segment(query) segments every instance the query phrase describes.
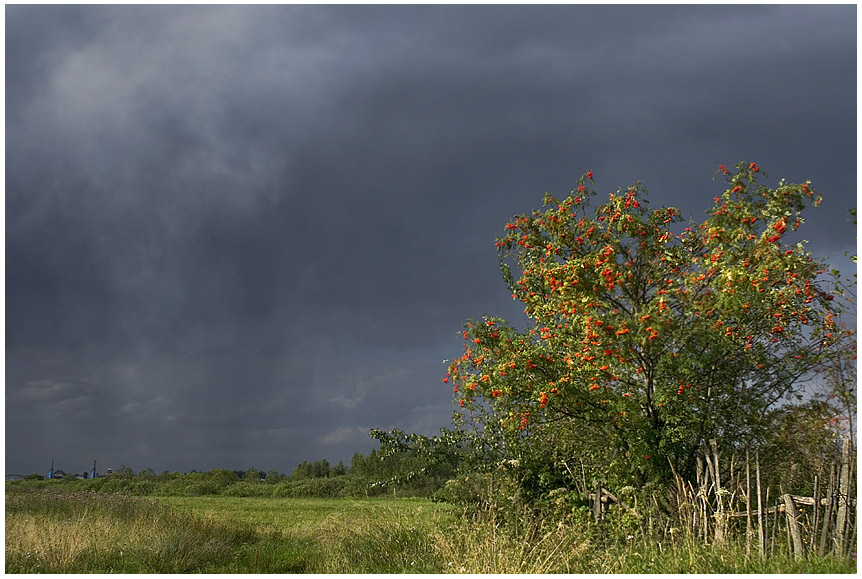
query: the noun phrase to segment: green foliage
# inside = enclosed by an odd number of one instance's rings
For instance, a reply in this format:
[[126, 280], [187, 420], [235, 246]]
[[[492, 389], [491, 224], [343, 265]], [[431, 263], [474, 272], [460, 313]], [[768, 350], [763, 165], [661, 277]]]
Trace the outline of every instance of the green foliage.
[[489, 497], [486, 495], [485, 490], [488, 486], [490, 476], [479, 474], [472, 477], [468, 476], [448, 480], [434, 495], [433, 500], [470, 507], [478, 505], [488, 501]]
[[346, 465], [344, 465], [343, 461], [339, 461], [335, 467], [330, 470], [330, 476], [343, 476], [348, 474], [348, 469]]
[[274, 486], [270, 485], [262, 484], [256, 481], [243, 480], [229, 486], [222, 490], [219, 494], [224, 496], [239, 497], [272, 497]]
[[386, 432], [379, 429], [375, 429], [369, 434], [380, 442], [380, 449], [372, 454], [378, 463], [371, 469], [376, 480], [371, 484], [388, 488], [395, 488], [424, 496], [430, 496], [458, 471], [470, 448], [468, 439], [464, 432], [442, 429], [439, 436], [426, 436], [414, 434], [408, 434], [396, 429]]
[[720, 166], [726, 185], [701, 223], [682, 223], [681, 212], [674, 207], [651, 208], [641, 182], [608, 195], [608, 202], [590, 207], [592, 172], [583, 176], [569, 196], [562, 201], [546, 194], [544, 209], [515, 217], [497, 241], [502, 273], [515, 299], [522, 301], [532, 326], [521, 332], [497, 316], [468, 321], [463, 332], [464, 354], [452, 361], [444, 381], [454, 383], [457, 425], [472, 425], [483, 437], [484, 449], [496, 457], [490, 464], [516, 459], [520, 467], [511, 475], [538, 498], [558, 487], [589, 486], [589, 478], [603, 478], [617, 486], [641, 486], [651, 480], [670, 481], [673, 469], [686, 478], [693, 477], [697, 452], [707, 440], [716, 438], [729, 449], [772, 443], [785, 415], [792, 410], [804, 384], [845, 352], [855, 333], [841, 328], [837, 318], [842, 314], [840, 286], [829, 289], [822, 276], [826, 268], [805, 250], [805, 243], [788, 240], [803, 224], [802, 210], [821, 201], [809, 183], [792, 184], [782, 181], [772, 189], [757, 182], [763, 174], [755, 163], [738, 163], [735, 173]]
[[265, 477], [265, 473], [254, 468], [255, 467], [251, 467], [242, 474], [241, 478], [245, 481], [250, 481], [259, 482], [261, 478]]
[[121, 467], [114, 472], [113, 472], [112, 476], [122, 478], [131, 478], [135, 476], [135, 474], [132, 468], [125, 465], [121, 465]]
[[295, 481], [300, 480], [326, 477], [330, 476], [331, 467], [326, 458], [318, 461], [312, 462], [304, 461], [298, 465], [290, 475], [290, 479]]
[[265, 480], [266, 484], [276, 484], [283, 481], [286, 477], [272, 469], [270, 469], [267, 473]]
[[303, 479], [296, 481], [290, 481], [276, 485], [272, 496], [279, 497], [301, 497], [324, 498], [335, 498], [345, 496], [346, 477], [326, 477]]

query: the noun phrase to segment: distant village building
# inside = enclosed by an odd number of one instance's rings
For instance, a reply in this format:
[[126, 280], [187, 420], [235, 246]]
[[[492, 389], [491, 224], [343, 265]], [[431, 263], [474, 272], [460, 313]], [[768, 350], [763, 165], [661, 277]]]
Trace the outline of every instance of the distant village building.
[[[109, 467], [104, 475], [99, 475], [96, 470], [96, 462], [94, 459], [92, 470], [82, 472], [84, 473], [73, 475], [75, 479], [80, 479], [97, 478], [101, 476], [107, 476], [113, 473]], [[62, 470], [54, 468], [54, 461], [52, 460], [50, 469], [46, 477], [48, 479], [59, 479], [70, 476]], [[20, 475], [7, 475], [7, 480], [21, 480], [19, 479], [12, 479], [8, 477], [18, 476]]]

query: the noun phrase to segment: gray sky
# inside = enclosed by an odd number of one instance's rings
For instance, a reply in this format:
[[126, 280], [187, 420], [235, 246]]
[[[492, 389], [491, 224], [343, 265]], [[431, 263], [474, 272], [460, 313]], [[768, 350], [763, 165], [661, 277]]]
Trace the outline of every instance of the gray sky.
[[675, 205], [697, 220], [724, 186], [711, 178], [718, 165], [755, 160], [769, 175], [768, 183], [811, 180], [826, 200], [806, 221], [812, 251], [847, 268], [844, 251], [855, 252], [856, 236], [847, 211], [856, 204], [856, 6], [207, 6], [6, 6], [6, 472], [46, 472], [53, 457], [56, 467], [79, 473], [92, 466], [164, 470], [261, 467], [289, 473], [301, 460], [345, 460], [377, 446], [366, 434], [373, 426], [431, 434], [450, 424], [452, 387], [441, 382], [448, 358], [460, 355], [463, 320], [493, 313], [521, 325], [523, 316], [500, 277], [494, 244], [509, 217], [538, 207], [546, 190], [564, 197], [586, 170], [594, 170], [599, 195], [643, 179], [654, 206]]

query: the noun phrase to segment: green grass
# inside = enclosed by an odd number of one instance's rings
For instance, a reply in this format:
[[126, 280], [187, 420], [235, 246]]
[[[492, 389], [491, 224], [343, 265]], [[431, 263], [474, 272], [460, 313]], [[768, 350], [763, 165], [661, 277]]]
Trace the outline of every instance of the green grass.
[[440, 567], [429, 560], [431, 533], [451, 519], [452, 507], [422, 499], [287, 499], [208, 496], [204, 497], [166, 497], [161, 500], [179, 512], [220, 522], [246, 525], [261, 535], [262, 539], [251, 548], [242, 562], [253, 572], [259, 569], [283, 569], [286, 565], [302, 571], [320, 573], [389, 573], [434, 572]]
[[589, 569], [600, 568], [602, 573], [617, 573], [638, 574], [651, 573], [672, 574], [695, 573], [724, 573], [728, 574], [745, 573], [767, 574], [784, 573], [856, 573], [855, 562], [832, 556], [795, 559], [784, 552], [764, 559], [755, 554], [747, 553], [744, 543], [736, 541], [719, 547], [689, 539], [673, 544], [639, 541], [631, 545], [593, 553], [591, 559], [578, 567], [575, 572], [585, 572]]
[[58, 489], [28, 489], [6, 486], [6, 573], [18, 573], [406, 573], [856, 573], [855, 561], [830, 557], [795, 560], [783, 554], [763, 560], [746, 554], [744, 544], [733, 542], [721, 548], [685, 539], [672, 543], [639, 539], [612, 541], [586, 527], [548, 523], [523, 515], [516, 526], [502, 524], [488, 515], [467, 517], [451, 506], [422, 499], [289, 499], [214, 496], [164, 497], [155, 500], [89, 492], [68, 492]]

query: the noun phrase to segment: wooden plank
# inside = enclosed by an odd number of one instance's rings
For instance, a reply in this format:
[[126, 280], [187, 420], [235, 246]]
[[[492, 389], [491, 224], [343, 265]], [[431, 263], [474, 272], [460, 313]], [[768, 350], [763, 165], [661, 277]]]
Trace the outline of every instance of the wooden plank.
[[[793, 495], [789, 495], [797, 506], [805, 505], [812, 506], [815, 504], [812, 497], [801, 497]], [[766, 514], [775, 514], [776, 508], [779, 513], [783, 513], [786, 511], [786, 507], [784, 503], [780, 503], [774, 506], [769, 507], [763, 511]], [[746, 511], [735, 511], [726, 513], [726, 516], [737, 518], [748, 516]], [[856, 499], [850, 499], [848, 502], [850, 506], [856, 507]], [[820, 501], [821, 506], [829, 504], [825, 498]]]

